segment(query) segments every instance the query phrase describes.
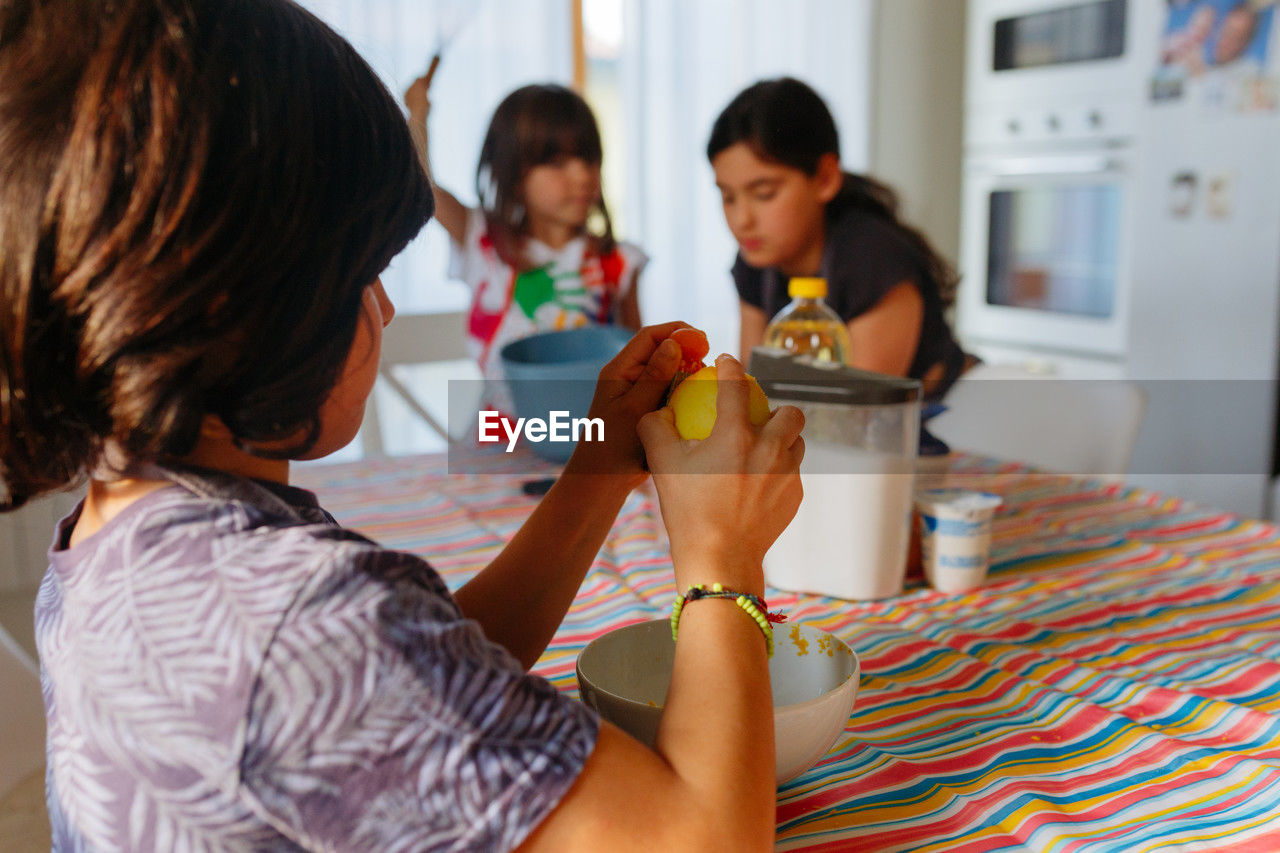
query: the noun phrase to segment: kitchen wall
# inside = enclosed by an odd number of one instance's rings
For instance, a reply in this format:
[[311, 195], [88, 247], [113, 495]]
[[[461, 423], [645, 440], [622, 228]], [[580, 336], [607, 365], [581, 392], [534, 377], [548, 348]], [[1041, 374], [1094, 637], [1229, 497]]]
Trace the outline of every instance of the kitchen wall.
[[869, 161], [871, 173], [893, 185], [900, 193], [904, 218], [923, 229], [943, 254], [954, 263], [958, 257], [964, 88], [964, 37], [966, 0], [878, 0], [874, 13], [872, 119], [869, 131]]

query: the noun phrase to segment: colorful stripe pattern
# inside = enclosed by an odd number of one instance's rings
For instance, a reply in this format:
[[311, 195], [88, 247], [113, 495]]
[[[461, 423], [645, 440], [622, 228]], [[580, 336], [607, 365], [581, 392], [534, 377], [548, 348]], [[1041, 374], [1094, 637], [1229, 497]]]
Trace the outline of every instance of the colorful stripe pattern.
[[[777, 846], [781, 850], [1061, 851], [1280, 850], [1280, 529], [1123, 485], [1034, 473], [1013, 465], [960, 456], [945, 485], [967, 485], [1003, 495], [993, 532], [993, 564], [987, 587], [969, 594], [943, 595], [917, 583], [896, 599], [859, 603], [771, 591], [769, 606], [839, 635], [860, 654], [863, 676], [856, 706], [843, 737], [819, 764], [779, 790]], [[531, 475], [528, 460], [495, 459], [489, 474], [447, 475], [443, 456], [299, 469], [298, 484], [314, 489], [340, 520], [386, 545], [424, 554], [456, 587], [493, 557], [534, 507], [519, 487]], [[615, 627], [666, 614], [675, 592], [655, 499], [647, 487], [629, 498], [561, 630], [536, 669], [564, 690], [575, 691], [574, 660], [587, 641]]]

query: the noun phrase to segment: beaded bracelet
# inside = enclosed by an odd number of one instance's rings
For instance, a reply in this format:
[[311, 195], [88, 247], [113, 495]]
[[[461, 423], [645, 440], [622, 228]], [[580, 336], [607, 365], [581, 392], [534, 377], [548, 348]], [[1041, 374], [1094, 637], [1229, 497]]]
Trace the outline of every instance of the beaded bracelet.
[[753, 619], [761, 629], [766, 642], [767, 656], [771, 658], [775, 649], [771, 621], [782, 621], [786, 617], [769, 614], [763, 599], [752, 594], [726, 590], [721, 583], [714, 583], [709, 590], [704, 584], [691, 585], [684, 595], [678, 596], [674, 603], [670, 619], [673, 642], [677, 638], [680, 616], [686, 603], [705, 598], [719, 598], [730, 599]]

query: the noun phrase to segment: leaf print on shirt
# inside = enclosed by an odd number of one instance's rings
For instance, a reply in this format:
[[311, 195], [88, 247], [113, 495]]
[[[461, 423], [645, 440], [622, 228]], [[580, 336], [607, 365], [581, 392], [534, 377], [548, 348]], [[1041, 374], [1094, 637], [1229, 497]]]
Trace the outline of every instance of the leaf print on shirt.
[[521, 273], [516, 277], [513, 300], [531, 321], [535, 316], [539, 307], [555, 300], [555, 288], [554, 281], [547, 267], [538, 267]]
[[549, 265], [525, 271], [517, 276], [514, 285], [513, 300], [525, 315], [540, 329], [558, 329], [588, 324], [597, 311], [594, 297], [583, 285], [583, 278], [580, 272], [575, 271], [559, 274], [553, 274]]
[[[597, 724], [590, 711], [537, 677], [463, 619], [442, 578], [417, 556], [388, 551], [341, 527], [304, 492], [283, 492], [221, 473], [162, 471], [176, 486], [152, 492], [105, 526], [92, 543], [52, 552], [35, 612], [48, 714], [49, 808], [53, 850], [65, 853], [105, 850], [512, 850], [569, 790], [595, 744]], [[62, 521], [56, 541], [65, 542], [70, 522]], [[13, 847], [0, 829], [0, 850]]]

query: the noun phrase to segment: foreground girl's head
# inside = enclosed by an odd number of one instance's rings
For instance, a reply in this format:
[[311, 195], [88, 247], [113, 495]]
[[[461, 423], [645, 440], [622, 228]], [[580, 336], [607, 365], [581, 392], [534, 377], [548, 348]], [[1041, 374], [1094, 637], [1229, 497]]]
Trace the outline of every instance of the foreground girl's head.
[[603, 252], [613, 248], [611, 221], [601, 194], [600, 175], [602, 148], [598, 128], [589, 106], [579, 95], [562, 85], [527, 85], [509, 94], [496, 108], [483, 143], [476, 174], [476, 192], [501, 252], [510, 259], [520, 257], [523, 238], [529, 235], [530, 217], [541, 217], [575, 230], [593, 230]]
[[430, 217], [431, 194], [395, 101], [347, 43], [288, 0], [39, 0], [0, 9], [0, 289], [0, 474], [12, 505], [78, 478], [112, 445], [130, 460], [160, 459], [189, 453], [207, 416], [219, 418], [242, 446], [271, 442], [287, 455], [301, 455], [320, 433], [319, 413], [348, 356], [367, 287]]

